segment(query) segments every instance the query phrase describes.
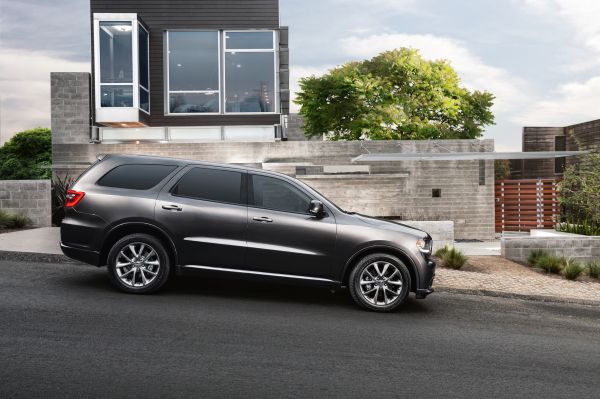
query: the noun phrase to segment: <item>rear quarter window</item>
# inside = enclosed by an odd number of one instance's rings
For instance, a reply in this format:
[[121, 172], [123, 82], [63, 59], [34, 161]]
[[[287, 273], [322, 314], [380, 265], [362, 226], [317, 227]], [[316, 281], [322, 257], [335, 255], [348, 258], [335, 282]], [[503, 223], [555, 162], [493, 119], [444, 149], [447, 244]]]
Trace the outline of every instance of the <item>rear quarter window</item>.
[[139, 190], [146, 190], [155, 186], [178, 167], [174, 165], [138, 164], [133, 164], [129, 165], [123, 165], [115, 167], [98, 180], [96, 184], [100, 186], [117, 188], [121, 188]]

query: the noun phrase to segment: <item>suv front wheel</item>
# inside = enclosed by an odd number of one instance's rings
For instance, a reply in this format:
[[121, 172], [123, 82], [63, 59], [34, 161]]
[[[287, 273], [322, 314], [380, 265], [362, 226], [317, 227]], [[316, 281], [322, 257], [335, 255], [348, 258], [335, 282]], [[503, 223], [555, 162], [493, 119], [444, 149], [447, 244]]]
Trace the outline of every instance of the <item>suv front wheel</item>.
[[383, 253], [377, 253], [375, 254], [367, 255], [358, 262], [351, 273], [349, 279], [349, 289], [352, 297], [357, 304], [367, 309], [382, 312], [390, 312], [398, 308], [407, 298], [410, 291], [410, 275], [408, 270], [402, 261], [395, 256]]
[[161, 241], [152, 236], [145, 234], [133, 234], [124, 237], [116, 242], [110, 250], [107, 260], [109, 277], [114, 286], [125, 292], [144, 294], [155, 292], [161, 288], [168, 279], [170, 266], [169, 257]]

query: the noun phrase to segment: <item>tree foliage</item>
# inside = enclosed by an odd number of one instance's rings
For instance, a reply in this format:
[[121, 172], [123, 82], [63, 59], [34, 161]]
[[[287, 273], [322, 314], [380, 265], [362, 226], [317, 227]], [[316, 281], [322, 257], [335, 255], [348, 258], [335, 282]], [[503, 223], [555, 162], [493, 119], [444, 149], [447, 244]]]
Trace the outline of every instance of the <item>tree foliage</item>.
[[50, 129], [40, 127], [24, 131], [16, 134], [0, 148], [0, 179], [4, 180], [43, 179], [50, 178], [52, 173], [51, 168], [52, 155], [51, 142], [51, 133]]
[[494, 116], [490, 110], [494, 97], [490, 92], [470, 91], [460, 85], [460, 78], [446, 60], [429, 61], [422, 58], [417, 50], [405, 48], [395, 50], [385, 52], [369, 60], [347, 63], [320, 77], [311, 76], [300, 79], [300, 90], [295, 101], [301, 106], [300, 113], [304, 118], [305, 136], [312, 137], [328, 133], [331, 140], [384, 139], [430, 139], [479, 138], [485, 126], [494, 123]]
[[596, 153], [586, 154], [577, 164], [568, 166], [563, 176], [563, 179], [559, 187], [560, 191], [559, 198], [563, 214], [562, 218], [564, 222], [580, 225], [586, 225], [600, 227], [600, 154]]

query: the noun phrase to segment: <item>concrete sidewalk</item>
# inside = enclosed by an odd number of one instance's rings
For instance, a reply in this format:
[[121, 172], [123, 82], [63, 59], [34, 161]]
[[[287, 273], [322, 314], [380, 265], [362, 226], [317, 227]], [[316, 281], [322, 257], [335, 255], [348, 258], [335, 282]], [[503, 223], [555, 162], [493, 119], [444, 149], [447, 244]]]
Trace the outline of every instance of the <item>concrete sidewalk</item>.
[[63, 255], [59, 245], [60, 235], [60, 229], [56, 227], [45, 227], [0, 234], [0, 259], [40, 262], [67, 262], [72, 263], [76, 262]]
[[460, 241], [454, 243], [454, 247], [462, 252], [468, 256], [501, 256], [501, 240], [493, 240], [495, 241], [471, 242], [466, 242]]
[[56, 227], [45, 227], [0, 234], [0, 251], [33, 253], [52, 254], [62, 254], [59, 243], [60, 239], [60, 228]]

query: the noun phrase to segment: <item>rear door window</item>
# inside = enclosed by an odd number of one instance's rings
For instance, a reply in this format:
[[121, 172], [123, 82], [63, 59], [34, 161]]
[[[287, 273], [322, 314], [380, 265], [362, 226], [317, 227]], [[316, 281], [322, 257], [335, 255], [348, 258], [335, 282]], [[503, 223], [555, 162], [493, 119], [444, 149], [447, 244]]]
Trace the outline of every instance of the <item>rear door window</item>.
[[96, 184], [101, 186], [139, 190], [147, 190], [155, 186], [178, 167], [174, 165], [138, 164], [120, 165], [111, 170], [98, 180]]
[[203, 200], [246, 205], [244, 190], [242, 190], [243, 178], [243, 173], [239, 171], [208, 168], [198, 167], [194, 167], [183, 176], [171, 191], [173, 195]]

